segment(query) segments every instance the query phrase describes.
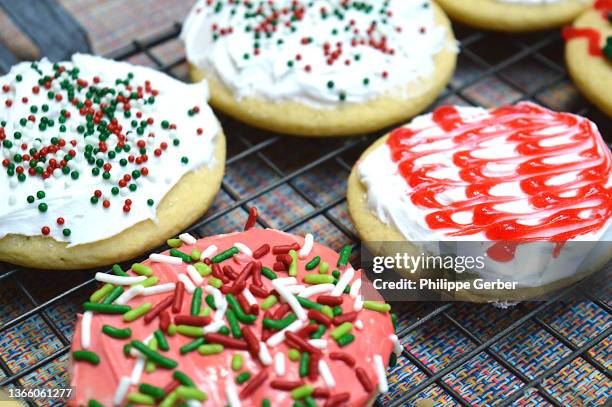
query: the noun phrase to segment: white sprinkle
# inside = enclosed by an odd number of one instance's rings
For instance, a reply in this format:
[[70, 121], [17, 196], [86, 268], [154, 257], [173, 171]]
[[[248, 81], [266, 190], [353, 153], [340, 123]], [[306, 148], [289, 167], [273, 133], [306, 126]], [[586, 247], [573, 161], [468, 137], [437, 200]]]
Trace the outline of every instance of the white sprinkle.
[[276, 375], [281, 377], [284, 376], [286, 371], [285, 366], [285, 358], [283, 352], [277, 352], [274, 359], [275, 365], [275, 371]]
[[259, 343], [260, 347], [260, 351], [258, 355], [261, 362], [264, 366], [268, 366], [272, 364], [273, 361], [269, 351], [268, 348], [264, 342]]
[[335, 380], [326, 362], [322, 359], [320, 359], [318, 365], [318, 369], [321, 376], [324, 382], [329, 389], [333, 389], [335, 386]]
[[234, 247], [238, 249], [239, 251], [240, 252], [250, 257], [252, 257], [252, 251], [249, 247], [242, 243], [238, 242], [236, 242], [235, 244], [234, 242]]
[[186, 403], [189, 407], [199, 407], [201, 406], [201, 402], [198, 402], [200, 401], [193, 399], [189, 399], [191, 400], [187, 400]]
[[165, 255], [161, 254], [154, 253], [149, 256], [149, 260], [160, 263], [163, 263], [173, 265], [181, 265], [183, 262], [181, 258], [172, 256]]
[[328, 343], [326, 339], [310, 339], [308, 342], [315, 347], [319, 349], [326, 349], [327, 347], [327, 343]]
[[355, 328], [359, 330], [362, 330], [364, 327], [362, 320], [356, 320], [354, 324]]
[[140, 381], [141, 376], [145, 366], [146, 360], [144, 357], [139, 357], [136, 361], [136, 362], [132, 371], [130, 380], [132, 385], [137, 385]]
[[137, 283], [144, 281], [148, 277], [144, 276], [118, 276], [105, 273], [99, 272], [95, 274], [95, 279], [100, 282], [109, 283], [116, 285], [129, 285]]
[[299, 258], [302, 259], [306, 258], [310, 253], [313, 247], [314, 239], [312, 234], [308, 233], [307, 235], [306, 233], [304, 240], [304, 244], [300, 250], [299, 253]]
[[283, 278], [278, 278], [273, 280], [277, 285], [286, 286], [293, 285], [297, 284], [297, 279], [294, 277], [285, 277]]
[[137, 285], [137, 286], [132, 287], [122, 293], [114, 302], [114, 304], [120, 305], [124, 305], [128, 303], [130, 300], [139, 295], [143, 294], [145, 288], [141, 285]]
[[398, 335], [392, 334], [389, 337], [394, 346], [394, 353], [398, 356], [400, 356], [403, 350], [403, 347], [397, 336]]
[[166, 283], [164, 284], [160, 284], [153, 286], [144, 288], [144, 290], [142, 294], [144, 296], [161, 294], [162, 293], [169, 292], [175, 290], [176, 283]]
[[197, 239], [188, 233], [184, 233], [179, 235], [179, 239], [185, 243], [189, 245], [192, 245], [196, 243]]
[[121, 405], [126, 395], [128, 390], [131, 383], [131, 378], [127, 376], [123, 376], [120, 381], [113, 399], [113, 404], [117, 406]]
[[340, 296], [348, 285], [354, 276], [355, 272], [353, 268], [352, 267], [348, 267], [344, 272], [340, 278], [336, 286], [332, 292], [331, 293], [332, 296]]
[[203, 328], [203, 332], [204, 334], [211, 333], [215, 333], [219, 331], [225, 324], [224, 321], [220, 320], [212, 322], [204, 327]]
[[285, 328], [271, 336], [266, 342], [269, 346], [274, 347], [282, 343], [285, 339], [285, 334], [287, 331], [294, 332], [298, 331], [303, 326], [304, 322], [298, 319]]
[[298, 293], [299, 296], [306, 298], [316, 295], [327, 293], [332, 291], [335, 287], [335, 285], [330, 283], [320, 284], [314, 285], [307, 287]]
[[388, 384], [386, 374], [386, 370], [384, 366], [382, 357], [378, 354], [373, 356], [374, 364], [375, 369], [378, 380], [378, 386], [379, 392], [383, 394], [388, 391]]
[[244, 289], [242, 293], [244, 297], [249, 305], [254, 305], [258, 304], [257, 300], [247, 287], [247, 288]]
[[203, 282], [204, 281], [203, 277], [199, 274], [193, 265], [188, 265], [186, 269], [187, 273], [196, 286], [200, 286]]
[[202, 260], [202, 261], [207, 258], [211, 258], [216, 253], [218, 249], [215, 245], [212, 245], [208, 247], [201, 253], [200, 260]]
[[82, 318], [81, 325], [81, 345], [84, 350], [90, 347], [91, 341], [91, 325], [93, 316], [93, 312], [89, 311], [85, 311]]
[[304, 285], [292, 285], [290, 286], [286, 286], [285, 289], [287, 292], [294, 295], [297, 294], [305, 289], [307, 287]]
[[358, 295], [355, 299], [353, 306], [353, 310], [356, 311], [361, 311], [363, 308], [364, 303], [361, 295]]
[[301, 320], [308, 320], [307, 314], [298, 301], [281, 283], [275, 282], [280, 279], [272, 280], [272, 285], [279, 294], [290, 306], [300, 321]]
[[362, 282], [361, 278], [357, 278], [351, 285], [350, 292], [349, 291], [349, 296], [354, 299], [360, 294], [360, 290], [362, 283]]
[[230, 407], [241, 407], [241, 403], [236, 389], [233, 383], [232, 384], [230, 380], [226, 386], [226, 391], [227, 401]]
[[225, 298], [222, 294], [220, 290], [212, 286], [209, 285], [205, 287], [205, 291], [213, 296], [213, 299], [217, 309], [213, 317], [213, 321], [221, 321], [223, 318], [227, 309], [227, 302]]
[[179, 275], [178, 273], [178, 278], [185, 286], [186, 291], [190, 294], [194, 293], [196, 287], [186, 274], [182, 273], [180, 273]]

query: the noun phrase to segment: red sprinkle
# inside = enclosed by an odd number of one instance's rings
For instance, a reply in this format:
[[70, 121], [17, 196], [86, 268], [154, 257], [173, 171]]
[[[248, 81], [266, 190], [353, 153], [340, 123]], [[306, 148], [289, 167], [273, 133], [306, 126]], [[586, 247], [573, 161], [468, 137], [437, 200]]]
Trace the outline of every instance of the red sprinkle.
[[288, 331], [285, 334], [286, 339], [291, 342], [295, 344], [298, 348], [302, 350], [310, 353], [311, 359], [315, 355], [320, 355], [321, 351], [299, 336], [295, 333]]
[[305, 326], [299, 330], [297, 332], [298, 335], [303, 338], [307, 338], [313, 333], [318, 330], [319, 326], [320, 325], [314, 324], [310, 324]]
[[350, 367], [354, 367], [356, 362], [354, 358], [354, 357], [347, 353], [343, 352], [333, 352], [329, 354], [330, 359], [335, 360], [340, 360], [347, 364]]
[[245, 231], [250, 229], [255, 226], [258, 216], [258, 212], [256, 208], [252, 206], [249, 210], [249, 216], [245, 225], [244, 229]]
[[317, 310], [311, 309], [308, 312], [308, 318], [320, 323], [328, 327], [331, 325], [332, 321], [328, 316]]
[[252, 330], [247, 326], [242, 326], [241, 332], [253, 357], [257, 357], [260, 350], [260, 344]]
[[252, 276], [253, 284], [258, 287], [262, 287], [263, 285], [261, 278], [261, 272], [262, 266], [261, 262], [257, 261], [255, 266], [253, 270]]
[[319, 304], [331, 306], [336, 306], [341, 305], [343, 301], [343, 297], [341, 296], [321, 295], [316, 299]]
[[273, 319], [277, 320], [283, 318], [291, 309], [291, 307], [286, 303], [282, 303], [277, 309], [273, 315]]
[[277, 379], [270, 382], [270, 386], [275, 389], [278, 390], [290, 391], [304, 384], [303, 383], [302, 381], [297, 381], [285, 380]]
[[177, 325], [182, 325], [203, 326], [208, 325], [211, 321], [211, 317], [184, 315], [176, 315], [174, 318], [174, 323]]
[[366, 372], [362, 367], [358, 367], [355, 371], [357, 377], [366, 392], [369, 393], [374, 389], [374, 386]]
[[215, 333], [204, 334], [204, 338], [207, 343], [213, 343], [220, 344], [227, 348], [242, 350], [247, 350], [249, 349], [246, 341], [234, 338], [228, 337], [224, 335]]
[[357, 317], [358, 312], [354, 311], [353, 312], [349, 312], [341, 315], [336, 316], [332, 319], [332, 323], [335, 325], [339, 325], [345, 322], [353, 322]]
[[184, 283], [180, 282], [176, 283], [174, 295], [174, 301], [172, 307], [173, 314], [174, 313], [180, 313], [181, 311], [185, 289]]
[[159, 327], [162, 331], [167, 332], [171, 319], [169, 313], [165, 310], [159, 314]]
[[266, 298], [269, 294], [266, 290], [254, 284], [249, 285], [249, 289], [254, 296], [261, 298]]
[[312, 397], [317, 398], [328, 398], [330, 395], [330, 393], [328, 389], [321, 387], [319, 387], [315, 389], [312, 394]]
[[154, 319], [164, 310], [173, 303], [174, 295], [170, 295], [156, 304], [151, 310], [151, 311], [146, 314], [143, 319], [144, 319], [145, 325], [149, 323]]
[[321, 357], [321, 356], [320, 352], [319, 354], [311, 354], [309, 359], [308, 368], [308, 377], [310, 381], [316, 381], [319, 375], [318, 365]]
[[325, 404], [324, 407], [333, 407], [341, 405], [342, 403], [346, 403], [350, 398], [350, 393], [346, 392], [342, 393], [340, 393], [330, 397], [329, 398]]
[[254, 251], [252, 257], [256, 259], [258, 259], [262, 257], [270, 252], [270, 245], [268, 244], [264, 244]]
[[279, 254], [286, 254], [291, 250], [299, 250], [300, 248], [299, 243], [295, 242], [289, 245], [282, 245], [274, 246], [272, 249], [272, 253], [276, 255]]
[[169, 394], [175, 390], [179, 387], [181, 383], [178, 380], [174, 379], [163, 388], [165, 394]]
[[286, 265], [282, 262], [275, 262], [273, 266], [273, 270], [276, 271], [287, 271], [287, 269]]
[[261, 387], [268, 377], [268, 373], [264, 370], [260, 371], [255, 377], [253, 377], [243, 389], [240, 393], [240, 399], [244, 399], [248, 398], [251, 394]]
[[281, 254], [276, 257], [277, 262], [281, 262], [286, 266], [284, 267], [289, 268], [292, 262], [292, 258], [290, 255], [286, 254]]

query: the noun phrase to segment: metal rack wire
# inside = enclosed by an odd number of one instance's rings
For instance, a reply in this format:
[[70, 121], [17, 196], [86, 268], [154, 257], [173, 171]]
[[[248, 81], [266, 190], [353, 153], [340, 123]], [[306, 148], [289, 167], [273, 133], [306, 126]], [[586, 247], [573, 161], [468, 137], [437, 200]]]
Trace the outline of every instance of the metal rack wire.
[[[381, 133], [345, 139], [309, 140], [285, 137], [256, 130], [222, 117], [229, 143], [226, 178], [223, 183], [219, 199], [208, 213], [187, 231], [201, 237], [237, 211], [245, 216], [250, 205], [260, 206], [270, 192], [282, 189], [294, 199], [300, 209], [291, 218], [276, 217], [275, 209], [265, 210], [259, 220], [260, 225], [290, 231], [297, 231], [315, 219], [322, 219], [329, 228], [339, 232], [342, 243], [351, 242], [358, 248], [360, 242], [347, 218], [343, 188], [322, 199], [313, 190], [313, 182], [304, 184], [303, 178], [315, 178], [314, 189], [326, 189], [319, 177], [321, 171], [332, 172], [339, 178], [346, 179], [356, 158]], [[520, 315], [494, 334], [484, 339], [470, 330], [451, 312], [459, 305], [451, 303], [431, 304], [414, 319], [402, 325], [398, 336], [404, 339], [412, 332], [433, 321], [442, 320], [460, 332], [474, 347], [454, 359], [441, 369], [432, 369], [423, 358], [414, 354], [407, 342], [402, 357], [414, 365], [424, 376], [390, 400], [378, 399], [376, 405], [404, 406], [409, 404], [428, 387], [435, 385], [442, 389], [454, 404], [464, 406], [473, 405], [462, 392], [445, 380], [446, 376], [483, 352], [516, 377], [520, 384], [515, 390], [491, 404], [502, 406], [513, 405], [534, 391], [549, 405], [562, 406], [567, 404], [542, 385], [545, 381], [565, 368], [577, 358], [581, 358], [604, 376], [609, 386], [612, 381], [611, 366], [592, 356], [588, 351], [612, 337], [612, 324], [605, 327], [596, 335], [578, 343], [540, 316], [560, 300], [565, 300], [574, 293], [569, 289], [558, 293], [546, 302], [521, 304], [515, 309]], [[573, 92], [562, 62], [562, 42], [557, 32], [513, 37], [480, 32], [459, 28], [457, 33], [462, 51], [457, 74], [435, 104], [452, 103], [489, 106], [479, 88], [494, 83], [499, 89], [497, 97], [507, 103], [531, 99], [555, 109], [569, 110], [593, 118], [611, 143], [612, 122]], [[12, 368], [0, 350], [0, 387], [8, 386], [23, 387], [25, 383], [43, 386], [56, 378], [36, 379], [36, 373], [45, 367], [63, 360], [69, 349], [72, 327], [61, 326], [52, 315], [52, 309], [59, 304], [77, 300], [94, 288], [93, 272], [41, 274], [37, 271], [22, 270], [7, 264], [0, 264], [0, 337], [34, 317], [41, 317], [45, 328], [52, 332], [57, 342], [54, 349], [23, 368]], [[528, 323], [533, 323], [568, 349], [563, 358], [531, 375], [526, 374], [493, 346]], [[134, 42], [108, 56], [120, 60], [143, 58], [162, 71], [177, 76], [185, 63], [184, 56], [167, 61], [156, 51], [175, 41], [181, 26], [176, 24], [157, 35]], [[236, 177], [247, 164], [269, 176], [253, 190], [245, 192], [228, 180]], [[596, 294], [583, 294], [582, 299], [590, 302], [608, 315], [612, 315], [611, 301]], [[62, 282], [50, 294], [34, 289], [34, 281], [41, 278]], [[559, 106], [560, 99], [550, 91], [562, 86], [569, 87], [571, 96], [565, 106]], [[536, 66], [548, 74], [525, 80], [524, 66], [531, 70]], [[23, 311], [8, 321], [1, 318], [19, 301]], [[304, 157], [293, 156], [289, 161], [279, 161], [278, 154], [293, 155], [289, 152], [300, 152]], [[28, 405], [39, 405], [39, 401], [27, 400]], [[417, 313], [415, 306], [408, 304], [410, 312]], [[2, 295], [12, 292], [12, 300]]]

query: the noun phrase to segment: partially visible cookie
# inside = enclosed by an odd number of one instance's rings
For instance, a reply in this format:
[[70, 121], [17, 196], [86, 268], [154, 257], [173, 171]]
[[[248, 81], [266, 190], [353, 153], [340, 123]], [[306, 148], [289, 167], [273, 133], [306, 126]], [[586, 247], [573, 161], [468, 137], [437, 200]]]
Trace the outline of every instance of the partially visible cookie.
[[415, 1], [398, 0], [305, 2], [288, 0], [265, 2], [258, 6], [243, 2], [209, 2], [200, 0], [195, 5], [185, 23], [182, 33], [192, 80], [197, 81], [207, 78], [210, 85], [212, 106], [251, 125], [282, 133], [309, 136], [349, 135], [373, 131], [410, 118], [428, 106], [443, 89], [454, 71], [457, 49], [450, 23], [439, 7], [429, 0]]
[[612, 2], [598, 1], [594, 7], [584, 12], [574, 23], [572, 27], [566, 27], [563, 31], [563, 35], [567, 42], [566, 47], [566, 61], [569, 72], [575, 84], [587, 98], [608, 116], [612, 116], [612, 73]]
[[436, 0], [452, 19], [472, 27], [488, 30], [511, 32], [523, 32], [555, 28], [571, 22], [580, 13], [588, 7], [592, 0], [467, 0]]
[[89, 268], [126, 260], [162, 243], [165, 239], [179, 232], [203, 215], [219, 189], [225, 162], [225, 140], [219, 124], [207, 102], [207, 83], [191, 85], [180, 82], [163, 73], [147, 68], [78, 53], [70, 61], [53, 64], [47, 60], [19, 63], [0, 81], [0, 260], [29, 267], [48, 269], [72, 269]]

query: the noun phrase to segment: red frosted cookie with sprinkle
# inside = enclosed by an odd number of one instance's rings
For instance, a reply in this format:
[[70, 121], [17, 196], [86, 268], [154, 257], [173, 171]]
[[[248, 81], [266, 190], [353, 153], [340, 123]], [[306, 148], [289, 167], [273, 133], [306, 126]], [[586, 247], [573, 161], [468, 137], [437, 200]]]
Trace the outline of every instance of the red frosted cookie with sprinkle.
[[[351, 250], [348, 245], [339, 254], [315, 242], [310, 234], [303, 238], [275, 230], [249, 228], [243, 232], [215, 236], [197, 240], [186, 233], [169, 242], [170, 250], [160, 254], [151, 254], [148, 260], [134, 265], [126, 272], [116, 265], [111, 274], [97, 273], [96, 278], [102, 285], [83, 306], [85, 312], [79, 316], [72, 347], [72, 384], [77, 389], [73, 405], [118, 406], [130, 403], [170, 406], [185, 402], [190, 406], [290, 406], [298, 400], [307, 406], [367, 406], [378, 393], [387, 391], [386, 367], [402, 349], [395, 335], [389, 306], [381, 301], [364, 301], [360, 293], [362, 271], [355, 271], [348, 262]], [[251, 216], [247, 226], [253, 226], [255, 216]]]

